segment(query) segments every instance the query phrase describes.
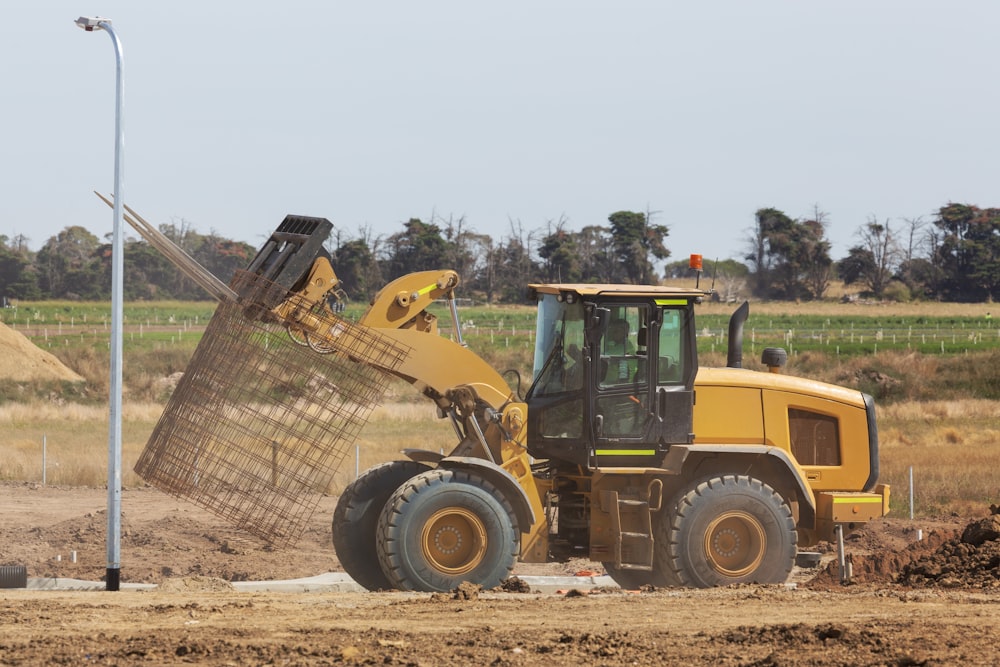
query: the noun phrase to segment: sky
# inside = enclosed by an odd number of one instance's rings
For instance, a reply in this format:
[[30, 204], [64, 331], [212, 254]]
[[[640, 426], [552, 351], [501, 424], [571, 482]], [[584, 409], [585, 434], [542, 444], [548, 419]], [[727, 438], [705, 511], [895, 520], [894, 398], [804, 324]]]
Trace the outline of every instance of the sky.
[[33, 250], [67, 226], [81, 225], [103, 239], [112, 232], [113, 214], [93, 193], [114, 191], [115, 67], [113, 44], [105, 32], [84, 33], [73, 22], [80, 15], [109, 17], [124, 46], [124, 200], [153, 224], [180, 223], [259, 246], [288, 213], [327, 217], [344, 236], [394, 234], [409, 219], [464, 221], [465, 227], [501, 239], [517, 224], [527, 231], [562, 222], [567, 230], [602, 223], [616, 210], [650, 211], [653, 222], [666, 225], [672, 261], [698, 252], [708, 258], [741, 258], [758, 208], [774, 207], [797, 219], [825, 213], [834, 260], [846, 255], [866, 221], [932, 220], [935, 210], [950, 202], [1000, 207], [997, 178], [1000, 40], [1000, 3], [926, 0], [725, 0], [700, 2], [559, 0], [379, 2], [223, 0], [124, 1], [4, 0], [8, 26], [0, 43], [3, 142], [0, 148], [0, 236], [24, 236]]

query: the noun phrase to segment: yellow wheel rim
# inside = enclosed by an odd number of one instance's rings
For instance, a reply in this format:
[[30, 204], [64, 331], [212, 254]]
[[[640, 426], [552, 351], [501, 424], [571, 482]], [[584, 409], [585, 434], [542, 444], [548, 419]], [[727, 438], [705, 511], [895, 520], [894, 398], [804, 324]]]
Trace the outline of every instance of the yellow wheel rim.
[[484, 559], [488, 540], [485, 526], [479, 517], [472, 512], [463, 508], [453, 507], [440, 510], [431, 516], [424, 526], [421, 538], [422, 549], [426, 561], [437, 571], [451, 575], [463, 575], [475, 569]]
[[763, 561], [767, 546], [767, 540], [764, 528], [758, 519], [748, 513], [741, 511], [730, 511], [719, 516], [709, 525], [704, 538], [704, 546], [709, 565], [722, 575], [734, 578], [742, 577], [756, 570]]

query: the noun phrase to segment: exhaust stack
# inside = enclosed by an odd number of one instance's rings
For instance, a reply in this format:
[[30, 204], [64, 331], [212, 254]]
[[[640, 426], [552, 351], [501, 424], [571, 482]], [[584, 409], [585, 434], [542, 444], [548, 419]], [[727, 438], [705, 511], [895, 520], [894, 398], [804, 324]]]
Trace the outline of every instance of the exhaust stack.
[[742, 368], [743, 326], [749, 314], [749, 301], [745, 301], [731, 316], [729, 324], [727, 366], [733, 368]]

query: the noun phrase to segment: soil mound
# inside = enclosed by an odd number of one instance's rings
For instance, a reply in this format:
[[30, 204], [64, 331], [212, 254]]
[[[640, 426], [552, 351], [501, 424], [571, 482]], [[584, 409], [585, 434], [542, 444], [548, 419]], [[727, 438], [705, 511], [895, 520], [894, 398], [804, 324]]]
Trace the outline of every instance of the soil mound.
[[531, 589], [529, 584], [523, 580], [515, 576], [512, 576], [506, 580], [498, 587], [493, 590], [499, 590], [503, 592], [514, 593], [530, 593]]
[[85, 379], [67, 367], [53, 355], [37, 347], [27, 337], [0, 322], [0, 379], [19, 381], [55, 380], [59, 381], [82, 382]]
[[[903, 549], [873, 549], [867, 554], [848, 553], [847, 557], [852, 564], [853, 575], [852, 584], [883, 584], [894, 583], [911, 587], [976, 588], [1000, 589], [1000, 507], [992, 505], [989, 516], [969, 523], [961, 530], [933, 530], [923, 540], [909, 544]], [[834, 560], [806, 586], [813, 588], [822, 589], [840, 584], [839, 564]]]
[[993, 589], [1000, 588], [1000, 512], [1000, 508], [992, 506], [992, 515], [969, 524], [960, 536], [947, 541], [936, 550], [903, 567], [898, 578], [898, 583], [913, 586], [937, 586], [949, 588], [982, 588]]

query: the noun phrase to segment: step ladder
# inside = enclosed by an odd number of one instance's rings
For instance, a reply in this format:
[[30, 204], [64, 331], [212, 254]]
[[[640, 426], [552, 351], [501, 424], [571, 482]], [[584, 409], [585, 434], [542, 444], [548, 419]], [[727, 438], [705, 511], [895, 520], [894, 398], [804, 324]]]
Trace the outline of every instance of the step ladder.
[[615, 537], [614, 544], [614, 566], [621, 570], [638, 570], [649, 571], [653, 570], [654, 548], [654, 539], [652, 533], [652, 513], [659, 511], [662, 497], [662, 482], [654, 478], [646, 490], [646, 499], [622, 498], [617, 491], [609, 491], [611, 521]]

